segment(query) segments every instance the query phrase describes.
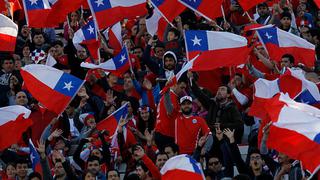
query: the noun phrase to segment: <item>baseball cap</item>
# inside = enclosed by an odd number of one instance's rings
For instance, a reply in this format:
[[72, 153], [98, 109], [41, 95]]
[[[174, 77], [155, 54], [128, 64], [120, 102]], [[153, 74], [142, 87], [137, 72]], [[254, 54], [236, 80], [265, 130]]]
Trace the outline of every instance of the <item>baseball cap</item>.
[[180, 98], [180, 104], [184, 102], [185, 100], [189, 100], [191, 103], [193, 101], [191, 96], [182, 96], [184, 97]]

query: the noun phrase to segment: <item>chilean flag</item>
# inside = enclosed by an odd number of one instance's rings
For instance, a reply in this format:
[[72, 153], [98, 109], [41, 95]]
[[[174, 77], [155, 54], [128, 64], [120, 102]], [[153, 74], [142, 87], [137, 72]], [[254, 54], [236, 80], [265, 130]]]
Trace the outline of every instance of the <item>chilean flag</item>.
[[88, 3], [90, 7], [92, 13], [96, 20], [100, 30], [109, 27], [125, 18], [130, 19], [135, 18], [138, 16], [143, 16], [147, 14], [146, 4], [146, 0], [88, 0]]
[[188, 59], [191, 59], [200, 54], [197, 61], [194, 64], [192, 70], [197, 71], [201, 71], [212, 70], [216, 68], [233, 66], [245, 63], [248, 57], [250, 50], [247, 46], [247, 42], [246, 38], [232, 33], [226, 32], [207, 31], [199, 30], [190, 30], [185, 32], [185, 38], [186, 48]]
[[16, 42], [16, 38], [18, 33], [18, 26], [10, 19], [4, 15], [0, 13], [0, 51], [8, 51], [13, 52], [15, 49]]
[[76, 48], [80, 47], [79, 46], [79, 44], [86, 45], [93, 59], [99, 59], [99, 51], [100, 43], [98, 40], [97, 29], [96, 31], [95, 25], [93, 20], [90, 20], [87, 24], [77, 31], [75, 33], [72, 41]]
[[282, 56], [285, 54], [292, 54], [295, 58], [295, 64], [302, 63], [310, 67], [314, 67], [315, 57], [315, 46], [304, 39], [297, 36], [291, 33], [287, 32], [275, 27], [264, 27], [260, 28], [257, 28], [256, 31], [261, 42], [263, 43], [267, 50], [271, 59], [273, 60], [280, 61]]
[[307, 80], [301, 70], [293, 70], [289, 69], [278, 79], [271, 81], [263, 79], [258, 79], [254, 84], [255, 89], [254, 100], [250, 109], [249, 114], [263, 119], [266, 118], [265, 110], [262, 108], [266, 101], [266, 100], [271, 98], [279, 92], [286, 93], [297, 102], [301, 102], [312, 105], [320, 102], [320, 94], [316, 84], [312, 82]]
[[118, 126], [118, 124], [121, 118], [125, 118], [128, 112], [128, 103], [126, 103], [106, 118], [98, 123], [96, 127], [97, 127], [98, 130], [107, 130], [111, 136], [112, 135], [115, 134]]
[[174, 19], [175, 18], [179, 15], [185, 10], [185, 6], [176, 0], [150, 0], [150, 2], [155, 8], [159, 10], [159, 11], [165, 18], [168, 22], [172, 22]]
[[130, 67], [130, 62], [127, 50], [128, 49], [124, 46], [121, 51], [118, 55], [110, 59], [105, 62], [99, 64], [99, 65], [88, 63], [83, 62], [79, 65], [82, 67], [88, 68], [91, 69], [102, 69], [106, 71], [110, 72], [116, 75], [119, 75], [123, 73], [129, 69]]
[[65, 20], [68, 13], [76, 10], [84, 3], [80, 0], [75, 1], [63, 0], [22, 0], [24, 5], [25, 13], [27, 21], [29, 27], [39, 28], [48, 27], [56, 27], [62, 22]]
[[195, 12], [206, 18], [207, 20], [211, 21], [218, 17], [220, 17], [222, 16], [222, 12], [221, 8], [223, 1], [224, 0], [197, 0], [193, 1], [187, 0], [179, 0], [180, 4], [181, 3]]
[[304, 104], [296, 102], [289, 97], [288, 95], [280, 94], [280, 96], [276, 96], [272, 99], [272, 103], [278, 106], [269, 106], [267, 104], [265, 108], [273, 123], [270, 128], [269, 136], [267, 142], [267, 146], [285, 154], [292, 158], [299, 160], [302, 162], [304, 168], [305, 168], [314, 174], [320, 167], [320, 155], [319, 157], [320, 149], [320, 110], [314, 107]]
[[107, 41], [108, 39], [108, 45], [116, 51], [120, 52], [122, 48], [122, 30], [121, 23], [119, 22], [115, 24], [110, 28], [106, 29], [103, 33], [106, 39]]
[[238, 2], [244, 11], [248, 11], [249, 10], [253, 7], [259, 4], [260, 3], [267, 1], [268, 0], [238, 0]]
[[159, 40], [162, 41], [163, 41], [165, 33], [166, 28], [168, 24], [168, 23], [162, 15], [159, 9], [155, 8], [154, 7], [152, 16], [146, 19], [146, 28], [149, 34], [153, 35], [151, 36], [157, 35]]
[[318, 8], [320, 8], [320, 0], [314, 0], [314, 1]]
[[42, 171], [41, 172], [40, 156], [37, 151], [31, 139], [29, 139], [29, 143], [30, 155], [30, 159], [32, 164], [32, 168], [34, 172], [36, 172], [41, 173]]
[[20, 140], [22, 135], [33, 123], [31, 119], [28, 119], [31, 113], [31, 111], [23, 106], [18, 105], [14, 105], [12, 106], [8, 106], [0, 108], [0, 150], [2, 150], [19, 141]]
[[23, 78], [25, 86], [32, 96], [42, 104], [49, 110], [54, 112], [57, 114], [61, 114], [72, 99], [76, 94], [82, 85], [83, 85], [84, 81], [62, 71], [49, 66], [37, 64], [34, 64], [25, 66], [21, 70], [21, 74]]
[[201, 165], [194, 159], [191, 156], [184, 154], [180, 155], [178, 155], [171, 158], [165, 163], [160, 172], [162, 175], [162, 180], [180, 179], [184, 179], [201, 180], [205, 179], [202, 169]]

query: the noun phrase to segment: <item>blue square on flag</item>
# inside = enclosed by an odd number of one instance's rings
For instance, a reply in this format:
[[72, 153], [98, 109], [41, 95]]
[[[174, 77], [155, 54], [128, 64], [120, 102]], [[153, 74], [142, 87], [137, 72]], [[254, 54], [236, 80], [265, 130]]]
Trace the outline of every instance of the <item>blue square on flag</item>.
[[83, 80], [77, 78], [67, 73], [63, 73], [63, 74], [58, 81], [54, 89], [55, 90], [67, 96], [73, 97], [74, 95], [80, 87], [82, 85], [83, 81]]
[[85, 37], [85, 40], [95, 40], [97, 36], [96, 35], [96, 31], [94, 23], [94, 21], [92, 20], [90, 21], [83, 27], [82, 28], [83, 33]]
[[182, 2], [190, 6], [195, 9], [197, 9], [201, 3], [203, 1], [201, 0], [190, 0], [192, 1], [188, 0], [179, 0]]
[[151, 1], [154, 5], [158, 7], [159, 6], [163, 4], [165, 0], [151, 0]]
[[27, 10], [32, 10], [41, 9], [45, 9], [44, 3], [43, 0], [24, 0], [26, 7]]
[[123, 117], [121, 118], [125, 118], [126, 114], [127, 116], [128, 110], [128, 102], [127, 104], [122, 107], [121, 107], [113, 114], [118, 123], [119, 123], [121, 116]]
[[275, 44], [279, 46], [277, 31], [277, 29], [273, 27], [269, 28], [259, 29], [257, 31], [259, 35], [263, 41], [264, 44], [269, 43]]
[[[111, 7], [110, 1], [108, 0], [91, 0], [89, 1], [92, 7], [95, 12], [104, 11], [102, 10], [110, 9]], [[110, 16], [109, 18], [111, 18]]]
[[126, 65], [126, 64], [128, 61], [128, 54], [126, 48], [124, 48], [126, 47], [122, 48], [121, 52], [115, 57], [113, 59], [114, 63], [116, 67], [116, 69], [118, 69], [125, 65]]
[[[196, 31], [192, 30], [190, 31], [185, 31], [185, 40], [187, 44], [187, 47], [189, 52], [194, 51], [204, 51], [208, 50], [208, 42], [207, 35], [206, 31]], [[215, 43], [214, 41], [213, 43]]]

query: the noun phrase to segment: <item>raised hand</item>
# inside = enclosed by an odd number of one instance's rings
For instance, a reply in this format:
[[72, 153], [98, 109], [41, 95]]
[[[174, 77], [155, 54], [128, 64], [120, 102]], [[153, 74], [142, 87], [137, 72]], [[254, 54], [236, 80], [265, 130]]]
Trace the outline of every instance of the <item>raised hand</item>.
[[145, 78], [143, 82], [143, 87], [147, 89], [148, 90], [152, 90], [152, 84], [149, 80]]
[[226, 129], [224, 129], [223, 134], [224, 132], [224, 136], [225, 134], [228, 138], [230, 142], [230, 143], [234, 143], [235, 142], [234, 135], [235, 130], [232, 130], [232, 131], [228, 128]]
[[54, 138], [61, 136], [63, 132], [63, 130], [59, 129], [55, 129], [48, 138], [49, 142], [50, 141]]
[[135, 160], [139, 160], [143, 157], [145, 153], [143, 148], [142, 147], [138, 145], [138, 146], [135, 147], [133, 154], [133, 156]]
[[38, 140], [37, 143], [38, 147], [37, 150], [39, 153], [42, 159], [45, 159], [46, 156], [45, 151], [45, 145], [44, 141], [40, 139], [40, 143]]

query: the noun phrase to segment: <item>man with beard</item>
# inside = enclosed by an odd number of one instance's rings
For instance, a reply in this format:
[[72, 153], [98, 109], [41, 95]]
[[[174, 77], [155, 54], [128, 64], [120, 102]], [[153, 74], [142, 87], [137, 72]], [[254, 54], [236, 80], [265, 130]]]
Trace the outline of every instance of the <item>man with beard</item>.
[[235, 129], [235, 135], [236, 143], [241, 143], [242, 136], [243, 132], [243, 122], [241, 118], [241, 115], [235, 104], [231, 98], [230, 99], [231, 94], [231, 90], [228, 86], [224, 85], [219, 87], [215, 97], [205, 94], [200, 88], [195, 81], [192, 73], [187, 73], [188, 76], [192, 82], [191, 87], [192, 91], [196, 97], [206, 109], [209, 112], [206, 118], [208, 126], [210, 127], [211, 131], [215, 132], [215, 128], [220, 127], [222, 130], [228, 128]]
[[180, 111], [181, 111], [175, 120], [175, 134], [176, 132], [175, 140], [179, 147], [182, 154], [192, 154], [195, 149], [197, 142], [197, 141], [200, 137], [201, 136], [206, 136], [209, 134], [210, 130], [204, 119], [200, 117], [192, 115], [192, 97], [188, 96], [183, 96], [180, 100]]

